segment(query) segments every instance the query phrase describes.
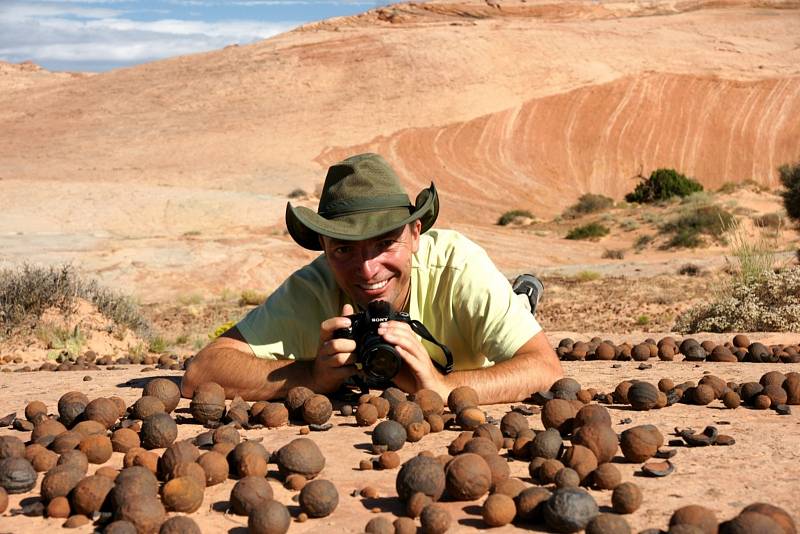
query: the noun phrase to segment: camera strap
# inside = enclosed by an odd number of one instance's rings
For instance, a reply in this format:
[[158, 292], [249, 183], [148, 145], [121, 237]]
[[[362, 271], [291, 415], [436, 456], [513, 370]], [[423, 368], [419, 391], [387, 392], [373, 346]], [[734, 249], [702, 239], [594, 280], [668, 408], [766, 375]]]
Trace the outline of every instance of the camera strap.
[[437, 341], [434, 337], [424, 325], [423, 323], [417, 320], [409, 320], [410, 327], [415, 333], [424, 339], [434, 344], [440, 348], [446, 357], [446, 365], [442, 365], [434, 359], [431, 360], [437, 369], [444, 374], [448, 374], [453, 371], [453, 358], [451, 352], [447, 346]]

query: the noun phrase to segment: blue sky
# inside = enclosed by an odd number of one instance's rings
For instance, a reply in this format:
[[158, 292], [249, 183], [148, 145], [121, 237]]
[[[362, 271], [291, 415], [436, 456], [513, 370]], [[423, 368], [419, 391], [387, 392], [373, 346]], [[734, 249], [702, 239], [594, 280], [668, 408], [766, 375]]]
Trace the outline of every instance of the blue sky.
[[0, 60], [16, 63], [29, 59], [53, 71], [102, 71], [152, 61], [162, 58], [222, 48], [233, 43], [245, 44], [267, 38], [307, 22], [362, 12], [391, 2], [375, 0], [150, 0], [137, 1], [117, 0], [67, 0], [33, 1], [0, 0]]

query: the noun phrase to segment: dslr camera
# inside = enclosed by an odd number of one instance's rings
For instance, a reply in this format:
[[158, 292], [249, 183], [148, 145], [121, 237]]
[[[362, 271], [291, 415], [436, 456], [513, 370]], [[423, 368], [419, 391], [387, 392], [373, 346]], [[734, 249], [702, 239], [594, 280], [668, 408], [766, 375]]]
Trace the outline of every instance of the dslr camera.
[[363, 372], [365, 383], [371, 387], [388, 387], [402, 367], [402, 360], [395, 346], [385, 341], [377, 332], [380, 324], [389, 321], [407, 322], [415, 333], [438, 346], [444, 352], [447, 364], [443, 366], [435, 360], [432, 361], [438, 369], [445, 374], [451, 372], [453, 367], [452, 355], [446, 346], [438, 342], [421, 322], [411, 319], [408, 313], [394, 311], [388, 302], [379, 300], [368, 303], [367, 310], [347, 316], [352, 321], [349, 328], [337, 329], [334, 333], [334, 337], [352, 339], [356, 341], [355, 360], [356, 367]]

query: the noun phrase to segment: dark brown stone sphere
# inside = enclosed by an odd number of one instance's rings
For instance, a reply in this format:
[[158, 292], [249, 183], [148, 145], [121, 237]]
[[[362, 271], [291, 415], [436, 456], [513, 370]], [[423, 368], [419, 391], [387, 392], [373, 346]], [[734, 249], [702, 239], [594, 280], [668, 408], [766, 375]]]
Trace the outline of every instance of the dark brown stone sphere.
[[611, 427], [611, 417], [609, 411], [604, 406], [597, 404], [589, 404], [580, 408], [575, 415], [575, 427], [579, 427], [594, 423], [599, 423]]
[[567, 400], [559, 399], [553, 399], [546, 402], [542, 408], [541, 419], [545, 429], [554, 428], [564, 435], [569, 434], [572, 429], [575, 416], [577, 412], [576, 407]]
[[421, 534], [442, 534], [448, 530], [452, 522], [452, 519], [449, 512], [443, 506], [433, 503], [431, 503], [424, 508], [420, 514], [421, 530]]
[[378, 410], [373, 404], [367, 403], [363, 403], [358, 406], [355, 413], [356, 421], [359, 426], [370, 426], [376, 423], [378, 418]]
[[498, 451], [502, 448], [503, 436], [500, 429], [496, 425], [485, 423], [478, 426], [473, 432], [473, 437], [482, 437], [491, 441], [495, 446], [496, 451]]
[[547, 459], [555, 459], [560, 457], [563, 447], [563, 441], [560, 433], [554, 428], [550, 428], [543, 432], [539, 432], [530, 443], [529, 448], [530, 452], [530, 456], [534, 458], [539, 457]]
[[581, 481], [585, 479], [597, 468], [598, 464], [597, 460], [593, 452], [589, 449], [581, 445], [575, 445], [565, 450], [562, 461], [565, 465], [575, 470], [579, 476]]
[[158, 493], [158, 482], [154, 474], [145, 467], [139, 466], [134, 466], [123, 469], [115, 479], [115, 485], [112, 491], [112, 499], [117, 507], [127, 500], [133, 500], [143, 497], [157, 497]]
[[734, 518], [719, 525], [719, 534], [783, 534], [784, 530], [782, 526], [773, 519], [772, 517], [755, 512], [743, 512]]
[[517, 517], [523, 521], [536, 522], [543, 520], [542, 515], [544, 504], [551, 496], [552, 494], [548, 489], [539, 487], [528, 487], [521, 491], [515, 498], [515, 502], [517, 510]]
[[54, 437], [59, 435], [62, 433], [67, 431], [66, 427], [58, 421], [54, 419], [44, 419], [39, 423], [34, 425], [34, 428], [31, 434], [31, 442], [38, 442], [41, 440], [46, 440], [50, 437]]
[[6, 509], [8, 505], [8, 494], [4, 488], [0, 486], [0, 514], [2, 514]]
[[477, 407], [468, 407], [461, 410], [456, 417], [457, 422], [460, 427], [465, 430], [475, 430], [477, 427], [486, 422], [486, 417], [483, 411]]
[[292, 419], [302, 419], [303, 406], [306, 401], [315, 394], [311, 389], [303, 386], [292, 387], [288, 392], [284, 403]]
[[747, 506], [741, 511], [744, 513], [753, 512], [768, 516], [781, 526], [785, 534], [795, 534], [797, 531], [795, 523], [791, 516], [784, 509], [767, 503], [757, 502]]
[[495, 493], [489, 496], [484, 502], [482, 508], [482, 516], [485, 523], [490, 527], [496, 527], [503, 526], [510, 523], [514, 518], [516, 514], [516, 507], [513, 499], [507, 495]]
[[288, 531], [291, 523], [291, 517], [287, 508], [281, 503], [275, 500], [271, 500], [264, 503], [252, 510], [248, 517], [248, 532], [252, 534], [283, 534]]
[[462, 451], [464, 453], [473, 453], [478, 454], [483, 457], [492, 456], [496, 456], [498, 451], [494, 443], [490, 439], [483, 437], [474, 437], [466, 442]]
[[42, 401], [34, 400], [26, 405], [25, 412], [25, 416], [28, 421], [34, 422], [34, 423], [47, 417], [47, 407]]
[[276, 459], [280, 472], [285, 475], [293, 473], [300, 474], [309, 479], [316, 477], [321, 472], [325, 465], [325, 459], [316, 443], [308, 438], [297, 438], [280, 448], [276, 454]]
[[276, 428], [288, 425], [289, 421], [289, 412], [285, 405], [280, 403], [267, 403], [259, 413], [257, 420], [267, 428]]
[[167, 447], [174, 442], [177, 437], [177, 426], [174, 420], [167, 413], [161, 412], [151, 415], [142, 421], [141, 433], [140, 433], [142, 444], [146, 449], [163, 448]]
[[782, 386], [787, 393], [787, 399], [786, 403], [790, 405], [796, 405], [800, 404], [800, 373], [794, 372], [789, 372]]
[[625, 404], [629, 404], [628, 397], [628, 392], [633, 383], [627, 380], [619, 383], [616, 387], [612, 395], [616, 403]]
[[581, 481], [580, 477], [576, 471], [568, 467], [565, 467], [558, 471], [554, 479], [555, 484], [557, 488], [574, 487], [578, 487]]
[[418, 404], [410, 401], [401, 401], [391, 406], [389, 413], [389, 418], [399, 423], [405, 427], [407, 427], [412, 423], [424, 421], [424, 415], [422, 410]]
[[451, 391], [448, 396], [447, 403], [448, 407], [452, 413], [457, 414], [465, 408], [479, 406], [479, 401], [477, 392], [472, 388], [468, 386], [459, 386]]
[[429, 389], [420, 389], [408, 399], [419, 405], [425, 417], [426, 416], [433, 414], [441, 415], [444, 411], [444, 401], [440, 395], [436, 391]]
[[633, 346], [631, 353], [632, 358], [636, 361], [647, 361], [651, 356], [651, 352], [650, 345], [646, 343], [642, 343]]
[[210, 422], [216, 422], [221, 420], [225, 412], [225, 391], [219, 384], [212, 382], [206, 382], [198, 386], [195, 390], [190, 406], [190, 410], [193, 416], [200, 424], [204, 425]]
[[394, 451], [385, 451], [379, 456], [378, 463], [382, 469], [394, 469], [400, 466], [400, 458], [398, 454]]
[[443, 417], [437, 414], [429, 414], [425, 419], [429, 425], [431, 433], [437, 433], [443, 431], [444, 427], [444, 421]]
[[45, 449], [43, 449], [35, 453], [33, 457], [29, 459], [32, 465], [37, 472], [45, 472], [50, 470], [58, 463], [59, 455], [52, 451]]
[[142, 420], [155, 413], [167, 413], [163, 403], [159, 398], [152, 396], [143, 396], [134, 403], [132, 407], [131, 415], [133, 418]]
[[180, 390], [176, 384], [172, 380], [165, 378], [155, 378], [147, 383], [143, 389], [143, 396], [151, 396], [160, 399], [164, 406], [167, 413], [171, 413], [177, 406], [180, 400], [181, 396]]
[[645, 411], [655, 408], [658, 401], [658, 389], [653, 385], [647, 382], [641, 381], [637, 381], [631, 385], [627, 393], [627, 398], [634, 410]]
[[205, 474], [205, 486], [211, 486], [224, 482], [227, 478], [229, 473], [229, 465], [225, 456], [215, 451], [209, 451], [197, 458], [197, 462], [203, 470]]
[[435, 459], [424, 456], [416, 456], [404, 463], [396, 478], [396, 491], [401, 500], [407, 500], [417, 492], [428, 496], [434, 500], [441, 498], [446, 486], [445, 472], [440, 462]]
[[111, 400], [107, 398], [96, 398], [89, 402], [86, 406], [83, 413], [84, 417], [88, 420], [96, 421], [102, 424], [107, 429], [112, 427], [119, 417], [119, 412], [116, 404]]
[[786, 404], [788, 398], [786, 390], [784, 390], [782, 386], [775, 384], [770, 384], [765, 386], [762, 395], [767, 396], [770, 400], [770, 407], [774, 408], [778, 405], [782, 404]]
[[617, 354], [613, 345], [605, 342], [601, 342], [595, 349], [594, 355], [597, 360], [613, 360]]
[[191, 463], [196, 461], [200, 455], [200, 451], [195, 445], [188, 441], [178, 441], [171, 444], [164, 452], [158, 460], [158, 474], [163, 479], [168, 479], [170, 474], [174, 472], [176, 466], [182, 463]]
[[231, 511], [235, 514], [245, 516], [249, 515], [251, 511], [261, 505], [265, 502], [273, 499], [273, 491], [268, 481], [264, 477], [250, 476], [246, 476], [237, 481], [232, 490], [230, 496]]
[[718, 530], [718, 521], [714, 511], [699, 505], [688, 505], [674, 511], [669, 522], [670, 527], [686, 524], [696, 526], [706, 534], [715, 534]]
[[111, 495], [111, 491], [114, 486], [114, 481], [106, 477], [95, 474], [80, 480], [71, 493], [72, 510], [76, 513], [82, 514], [91, 517], [93, 513], [99, 512], [106, 502], [110, 505]]
[[621, 483], [622, 478], [619, 469], [610, 462], [599, 465], [592, 474], [592, 482], [594, 487], [603, 490], [611, 490]]
[[590, 449], [596, 456], [598, 463], [603, 463], [610, 462], [616, 454], [619, 444], [619, 440], [617, 434], [613, 430], [610, 425], [600, 422], [593, 422], [579, 427], [572, 439], [572, 443], [576, 445], [582, 445]]
[[558, 380], [551, 385], [550, 391], [553, 393], [554, 397], [566, 400], [575, 400], [578, 392], [581, 388], [581, 384], [571, 377], [565, 377]]
[[658, 381], [658, 386], [659, 391], [666, 393], [670, 392], [675, 386], [674, 380], [667, 378], [663, 378]]
[[109, 460], [113, 452], [113, 448], [110, 438], [104, 435], [95, 435], [84, 438], [79, 445], [79, 450], [85, 454], [89, 462], [93, 464], [102, 464]]
[[378, 417], [380, 419], [387, 417], [392, 405], [386, 398], [382, 397], [371, 397], [367, 402], [372, 405], [377, 409]]
[[493, 493], [501, 493], [509, 496], [515, 498], [524, 490], [529, 486], [527, 484], [518, 478], [513, 477], [509, 477], [496, 484], [493, 489]]
[[63, 432], [55, 437], [49, 447], [54, 451], [61, 454], [70, 450], [76, 449], [80, 442], [85, 436], [73, 430]]
[[510, 477], [510, 470], [509, 463], [507, 459], [496, 454], [485, 456], [484, 459], [489, 467], [491, 474], [491, 481], [490, 490], [493, 490], [499, 484]]
[[165, 521], [160, 527], [159, 534], [201, 534], [201, 531], [199, 527], [193, 519], [187, 516], [173, 516]]
[[13, 457], [20, 458], [24, 458], [26, 455], [26, 448], [24, 443], [18, 438], [14, 436], [0, 436], [0, 460]]
[[585, 534], [631, 534], [631, 528], [624, 517], [615, 514], [601, 513], [596, 516], [588, 523], [585, 530]]
[[[40, 492], [44, 500], [47, 501], [59, 496], [67, 496], [83, 478], [84, 474], [73, 467], [66, 465], [58, 465], [46, 473], [41, 483]], [[11, 461], [6, 459], [4, 462]]]
[[116, 430], [115, 430], [111, 437], [112, 448], [114, 452], [126, 453], [131, 449], [141, 446], [139, 435], [134, 431], [129, 428], [121, 428]]
[[69, 500], [62, 495], [51, 500], [47, 505], [46, 512], [46, 516], [50, 518], [66, 518], [70, 516], [71, 510]]
[[700, 384], [692, 390], [692, 402], [697, 405], [706, 405], [712, 402], [715, 398], [714, 391], [712, 387], [708, 385]]
[[722, 399], [723, 403], [727, 408], [731, 409], [735, 409], [739, 407], [741, 403], [741, 399], [737, 393], [731, 390], [728, 390], [723, 394]]
[[194, 477], [188, 476], [181, 476], [168, 481], [164, 486], [162, 492], [162, 500], [167, 510], [185, 513], [192, 513], [198, 509], [202, 505], [204, 488]]
[[0, 461], [0, 487], [8, 494], [16, 494], [28, 492], [35, 486], [37, 479], [37, 473], [29, 461], [24, 458], [16, 457], [10, 457]]
[[80, 473], [85, 475], [88, 470], [89, 461], [85, 454], [79, 450], [75, 449], [73, 450], [64, 451], [59, 457], [57, 465], [69, 466], [81, 472]]
[[87, 420], [85, 421], [80, 421], [72, 427], [71, 431], [81, 435], [83, 437], [94, 435], [107, 435], [107, 430], [104, 425], [96, 421]]
[[84, 393], [76, 391], [71, 391], [61, 396], [58, 402], [59, 419], [67, 427], [71, 426], [78, 417], [81, 416], [89, 402], [88, 398]]
[[598, 506], [594, 499], [584, 490], [579, 488], [564, 488], [555, 490], [551, 496], [545, 503], [543, 509], [543, 515], [548, 527], [558, 532], [576, 532], [583, 529], [599, 512]]
[[643, 499], [643, 495], [641, 490], [635, 483], [629, 482], [624, 482], [615, 487], [612, 494], [612, 507], [615, 513], [622, 514], [629, 514], [635, 512], [641, 506]]
[[462, 453], [448, 463], [445, 470], [447, 494], [455, 500], [475, 500], [486, 494], [491, 486], [492, 474], [488, 465], [482, 457], [473, 453]]
[[299, 503], [302, 511], [312, 518], [325, 517], [332, 513], [338, 505], [338, 492], [334, 484], [328, 480], [318, 479], [310, 482], [304, 486], [299, 495]]
[[375, 427], [372, 433], [372, 437], [373, 449], [382, 449], [395, 451], [402, 449], [407, 437], [407, 433], [403, 425], [393, 420], [384, 420]]
[[768, 396], [763, 394], [759, 394], [753, 399], [752, 404], [755, 409], [764, 410], [768, 409], [772, 405], [772, 400]]
[[304, 401], [302, 412], [302, 417], [305, 422], [309, 424], [324, 424], [329, 420], [332, 414], [332, 405], [329, 399], [323, 395], [315, 394]]
[[620, 447], [625, 457], [629, 462], [640, 463], [654, 456], [658, 449], [664, 442], [663, 436], [656, 426], [650, 425], [640, 425], [623, 431], [620, 437]]
[[520, 413], [514, 411], [510, 411], [503, 416], [500, 423], [500, 430], [502, 435], [506, 437], [515, 438], [517, 437], [519, 433], [530, 428], [527, 418]]
[[162, 524], [166, 518], [166, 512], [160, 500], [156, 497], [143, 496], [136, 499], [127, 500], [118, 505], [116, 510], [115, 517], [133, 523], [139, 534], [157, 534]]

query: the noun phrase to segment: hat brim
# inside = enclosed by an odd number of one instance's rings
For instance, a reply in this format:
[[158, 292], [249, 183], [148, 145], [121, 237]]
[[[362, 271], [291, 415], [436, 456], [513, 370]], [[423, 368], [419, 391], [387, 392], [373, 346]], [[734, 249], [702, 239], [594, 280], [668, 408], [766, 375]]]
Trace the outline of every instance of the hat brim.
[[414, 209], [409, 212], [409, 208], [393, 208], [355, 213], [332, 219], [327, 219], [310, 209], [302, 206], [295, 207], [287, 203], [285, 218], [288, 232], [299, 245], [310, 250], [323, 250], [320, 235], [344, 241], [357, 241], [377, 237], [418, 219], [422, 223], [421, 233], [431, 228], [438, 216], [439, 206], [438, 195], [432, 182], [430, 187], [421, 191], [416, 199]]

